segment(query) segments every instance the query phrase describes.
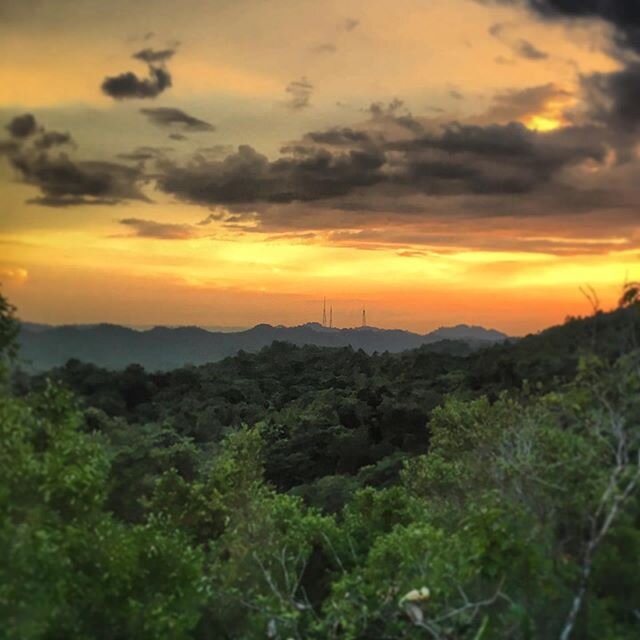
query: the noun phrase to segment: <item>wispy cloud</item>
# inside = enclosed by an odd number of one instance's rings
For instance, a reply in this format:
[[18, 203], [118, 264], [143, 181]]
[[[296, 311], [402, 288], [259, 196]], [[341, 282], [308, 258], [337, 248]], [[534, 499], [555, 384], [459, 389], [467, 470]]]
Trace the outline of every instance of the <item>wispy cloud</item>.
[[211, 132], [215, 130], [215, 126], [210, 123], [192, 116], [177, 108], [161, 107], [155, 108], [143, 108], [139, 111], [148, 118], [153, 124], [164, 127], [177, 127], [186, 132]]
[[125, 218], [118, 221], [120, 224], [128, 228], [132, 232], [128, 235], [141, 238], [168, 240], [187, 240], [199, 236], [195, 228], [187, 224], [163, 223], [147, 219], [133, 218]]
[[285, 102], [285, 106], [295, 111], [305, 109], [309, 107], [311, 103], [311, 97], [314, 91], [314, 87], [305, 76], [300, 79], [292, 81], [288, 84], [285, 90], [288, 95], [288, 98]]

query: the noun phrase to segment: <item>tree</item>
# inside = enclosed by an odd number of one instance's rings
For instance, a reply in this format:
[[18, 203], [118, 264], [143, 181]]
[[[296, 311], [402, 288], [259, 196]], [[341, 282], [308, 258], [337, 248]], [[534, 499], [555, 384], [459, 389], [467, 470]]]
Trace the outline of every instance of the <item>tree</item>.
[[108, 640], [129, 637], [152, 640], [160, 637], [185, 638], [197, 621], [207, 593], [202, 571], [202, 554], [182, 532], [170, 529], [162, 518], [152, 517], [135, 527], [116, 520], [104, 508], [110, 462], [105, 449], [95, 436], [80, 432], [82, 417], [69, 394], [51, 385], [43, 393], [24, 400], [0, 397], [0, 617], [3, 621], [3, 637], [12, 640], [35, 640], [55, 638]]
[[16, 309], [0, 292], [0, 384], [5, 382], [8, 369], [11, 362], [17, 355], [17, 337], [19, 333], [19, 324], [15, 316]]

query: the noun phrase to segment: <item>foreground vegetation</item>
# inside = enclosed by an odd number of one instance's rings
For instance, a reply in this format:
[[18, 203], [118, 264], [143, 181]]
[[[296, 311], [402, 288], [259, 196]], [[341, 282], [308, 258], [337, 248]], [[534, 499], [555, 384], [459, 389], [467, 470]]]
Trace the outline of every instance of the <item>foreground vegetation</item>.
[[297, 348], [277, 343], [255, 355], [241, 354], [216, 364], [151, 375], [136, 365], [115, 373], [73, 361], [47, 375], [31, 377], [9, 368], [16, 331], [11, 307], [0, 298], [0, 348], [4, 355], [0, 418], [0, 637], [14, 640], [331, 638], [340, 639], [632, 639], [640, 632], [640, 502], [640, 357], [636, 291], [630, 287], [618, 311], [568, 323], [520, 342], [473, 352], [454, 342], [397, 355], [368, 355], [348, 349]]

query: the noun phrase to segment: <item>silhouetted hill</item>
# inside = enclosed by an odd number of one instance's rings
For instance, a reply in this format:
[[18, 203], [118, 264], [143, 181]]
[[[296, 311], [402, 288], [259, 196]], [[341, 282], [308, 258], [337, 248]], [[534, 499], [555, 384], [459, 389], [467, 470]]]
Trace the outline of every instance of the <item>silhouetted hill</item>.
[[460, 325], [438, 329], [425, 335], [399, 330], [389, 330], [370, 327], [347, 329], [326, 328], [316, 322], [294, 327], [275, 326], [260, 324], [248, 330], [230, 333], [208, 331], [198, 327], [157, 327], [142, 331], [112, 324], [52, 326], [25, 323], [22, 327], [20, 338], [21, 357], [30, 368], [41, 370], [61, 365], [71, 358], [109, 368], [122, 368], [132, 363], [140, 364], [150, 370], [167, 370], [190, 364], [197, 365], [219, 360], [242, 351], [256, 352], [276, 341], [285, 342], [299, 346], [308, 345], [327, 347], [350, 347], [370, 353], [387, 351], [395, 353], [442, 341], [461, 341], [474, 347], [483, 346], [506, 340], [507, 336], [497, 331], [475, 326]]

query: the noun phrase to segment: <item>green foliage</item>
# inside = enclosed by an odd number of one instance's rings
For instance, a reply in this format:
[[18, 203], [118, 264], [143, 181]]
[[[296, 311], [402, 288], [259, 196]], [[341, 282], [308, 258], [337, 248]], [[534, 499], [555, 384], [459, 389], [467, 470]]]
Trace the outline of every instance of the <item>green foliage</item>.
[[637, 637], [640, 581], [635, 560], [640, 552], [640, 466], [640, 353], [635, 347], [635, 297], [622, 311], [587, 322], [579, 320], [522, 341], [475, 352], [449, 349], [369, 356], [349, 349], [297, 348], [281, 343], [254, 355], [244, 353], [213, 365], [152, 374], [135, 365], [114, 373], [75, 361], [50, 375], [74, 391], [65, 391], [46, 376], [18, 379], [21, 397], [0, 396], [0, 637], [12, 640], [219, 639], [327, 639], [543, 640], [559, 637], [570, 622], [570, 638], [628, 640]]
[[198, 611], [206, 593], [202, 575], [202, 556], [197, 549], [189, 547], [183, 533], [167, 528], [164, 522], [155, 518], [135, 527], [116, 521], [103, 508], [106, 495], [109, 464], [108, 454], [97, 438], [80, 432], [81, 417], [68, 394], [49, 386], [43, 394], [30, 398], [28, 402], [6, 398], [0, 399], [0, 543], [2, 558], [0, 565], [0, 617], [3, 621], [3, 637], [13, 640], [32, 640], [58, 637], [71, 639], [129, 637], [143, 638], [184, 637], [197, 620]]
[[17, 339], [19, 332], [19, 324], [15, 316], [16, 308], [8, 302], [6, 298], [0, 294], [0, 389], [5, 384], [7, 372], [11, 361], [16, 357], [18, 349], [17, 343]]

